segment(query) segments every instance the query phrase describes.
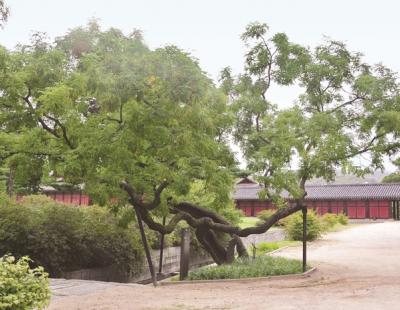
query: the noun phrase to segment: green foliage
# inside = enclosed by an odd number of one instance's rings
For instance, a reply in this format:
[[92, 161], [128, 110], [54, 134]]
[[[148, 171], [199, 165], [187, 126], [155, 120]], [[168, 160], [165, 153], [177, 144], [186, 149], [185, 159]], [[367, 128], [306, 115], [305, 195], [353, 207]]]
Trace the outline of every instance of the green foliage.
[[28, 255], [33, 259], [34, 263], [44, 267], [51, 276], [60, 276], [65, 272], [80, 269], [102, 267], [113, 265], [118, 267], [122, 272], [130, 272], [138, 262], [142, 261], [142, 247], [137, 230], [132, 224], [125, 228], [118, 226], [118, 218], [109, 213], [107, 209], [94, 206], [88, 207], [79, 207], [61, 204], [42, 196], [28, 196], [20, 203], [10, 200], [3, 199], [0, 206], [0, 255], [11, 253], [18, 257]]
[[338, 222], [342, 225], [348, 225], [349, 217], [342, 213], [338, 215]]
[[253, 259], [239, 259], [233, 262], [233, 264], [207, 267], [203, 267], [190, 272], [188, 278], [190, 280], [203, 280], [226, 279], [237, 279], [244, 278], [261, 277], [277, 275], [294, 274], [302, 272], [302, 263], [300, 260], [288, 259], [280, 257], [264, 256], [260, 256]]
[[[239, 218], [230, 196], [233, 183], [231, 171], [235, 166], [235, 160], [229, 148], [228, 137], [233, 115], [227, 106], [227, 98], [213, 83], [201, 69], [197, 61], [188, 53], [174, 46], [151, 50], [145, 45], [139, 31], [128, 36], [114, 28], [102, 31], [96, 21], [91, 21], [87, 26], [74, 29], [50, 44], [43, 34], [36, 33], [29, 44], [21, 45], [13, 51], [0, 48], [0, 90], [3, 95], [0, 99], [0, 121], [3, 130], [0, 136], [0, 166], [8, 167], [15, 166], [18, 171], [17, 189], [35, 193], [40, 182], [52, 182], [58, 177], [63, 177], [65, 182], [73, 184], [85, 184], [85, 189], [96, 203], [103, 205], [108, 203], [111, 198], [117, 198], [123, 206], [127, 199], [126, 192], [120, 188], [120, 183], [127, 180], [138, 193], [142, 193], [145, 201], [153, 201], [155, 187], [166, 180], [170, 184], [161, 197], [160, 207], [153, 210], [152, 215], [159, 217], [168, 213], [166, 205], [168, 197], [186, 201], [197, 202], [203, 206], [217, 211], [235, 221]], [[27, 169], [31, 164], [36, 169]], [[53, 177], [47, 176], [50, 171]]]
[[400, 183], [400, 173], [398, 172], [394, 172], [396, 173], [392, 173], [384, 177], [381, 182], [384, 183]]
[[259, 220], [258, 218], [254, 217], [241, 217], [239, 224], [239, 227], [243, 228], [252, 227], [258, 225], [260, 221]]
[[[287, 234], [289, 239], [294, 240], [302, 240], [303, 234], [303, 218], [301, 212], [297, 212], [291, 216], [289, 221], [285, 228]], [[321, 235], [322, 231], [321, 223], [317, 216], [313, 211], [309, 210], [307, 213], [307, 240], [312, 241], [316, 239]]]
[[257, 244], [257, 254], [260, 255], [276, 250], [280, 247], [279, 246], [276, 242], [261, 242]]
[[339, 219], [338, 215], [330, 213], [326, 213], [320, 217], [321, 226], [323, 231], [327, 231], [332, 228], [339, 223]]
[[[394, 155], [398, 150], [398, 138], [400, 134], [400, 89], [395, 73], [382, 65], [372, 66], [364, 62], [361, 54], [350, 52], [342, 42], [329, 40], [312, 49], [292, 42], [285, 33], [270, 34], [267, 24], [255, 22], [248, 25], [242, 37], [247, 47], [244, 72], [235, 77], [228, 67], [221, 72], [221, 89], [233, 99], [231, 106], [236, 118], [233, 134], [242, 151], [250, 170], [258, 182], [265, 186], [261, 196], [270, 198], [278, 207], [287, 208], [282, 202], [283, 192], [288, 192], [296, 202], [301, 204], [304, 193], [304, 183], [317, 176], [332, 181], [338, 169], [359, 175], [363, 175], [373, 170], [383, 168], [384, 155]], [[294, 84], [299, 86], [297, 99], [290, 107], [280, 108], [271, 102], [270, 89]], [[360, 167], [358, 160], [366, 152], [371, 160]]]
[[[272, 210], [263, 210], [257, 214], [257, 216], [260, 220], [265, 221], [269, 219], [276, 211]], [[287, 224], [287, 217], [285, 218], [280, 220], [273, 225], [275, 226], [285, 226], [286, 222]]]
[[8, 6], [7, 7], [4, 0], [0, 0], [0, 27], [3, 27], [6, 22], [7, 22], [10, 12], [10, 10]]
[[261, 220], [265, 221], [269, 219], [275, 212], [274, 210], [264, 210], [260, 212], [257, 215], [257, 217]]
[[48, 276], [42, 267], [30, 268], [29, 264], [31, 261], [27, 256], [21, 257], [18, 261], [12, 256], [6, 255], [0, 258], [0, 309], [9, 310], [45, 309], [49, 305], [51, 293], [50, 293]]
[[259, 255], [263, 255], [267, 253], [278, 249], [283, 247], [290, 246], [294, 246], [298, 244], [298, 242], [289, 240], [281, 240], [283, 241], [269, 242], [261, 242], [256, 245], [256, 254]]
[[327, 213], [320, 217], [319, 217], [321, 224], [322, 230], [325, 231], [329, 231], [334, 229], [338, 225], [348, 225], [348, 217], [344, 214], [342, 213], [337, 215], [335, 214]]

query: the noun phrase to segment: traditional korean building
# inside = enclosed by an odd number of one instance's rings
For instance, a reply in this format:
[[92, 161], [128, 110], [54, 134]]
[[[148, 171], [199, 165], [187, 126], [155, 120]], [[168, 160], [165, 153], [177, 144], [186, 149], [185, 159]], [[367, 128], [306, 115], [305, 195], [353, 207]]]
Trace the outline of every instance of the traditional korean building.
[[[343, 184], [321, 185], [312, 185], [306, 186], [307, 195], [305, 199], [308, 209], [314, 210], [317, 214], [322, 215], [326, 213], [332, 213], [336, 214], [343, 213], [354, 219], [363, 219], [367, 218], [374, 219], [388, 219], [390, 218], [399, 219], [400, 215], [400, 183], [382, 183], [378, 184]], [[247, 178], [238, 182], [233, 196], [236, 203], [237, 208], [241, 209], [246, 216], [256, 216], [260, 211], [275, 208], [271, 201], [259, 199], [258, 193], [262, 188], [262, 186]], [[290, 199], [286, 193], [287, 199]]]

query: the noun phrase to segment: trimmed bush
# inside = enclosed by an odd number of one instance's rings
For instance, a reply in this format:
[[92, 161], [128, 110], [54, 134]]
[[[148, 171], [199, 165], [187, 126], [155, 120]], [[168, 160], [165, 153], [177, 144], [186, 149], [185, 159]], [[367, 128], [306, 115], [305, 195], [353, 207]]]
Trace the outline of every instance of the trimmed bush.
[[24, 256], [17, 261], [13, 256], [7, 255], [0, 258], [0, 309], [8, 310], [44, 309], [49, 303], [51, 294], [50, 293], [48, 276], [42, 267], [38, 267], [31, 269], [29, 265], [31, 261], [28, 257]]
[[327, 213], [320, 217], [321, 225], [321, 227], [323, 231], [328, 231], [332, 229], [333, 227], [339, 223], [338, 216], [335, 214], [329, 213]]
[[[303, 232], [303, 220], [301, 212], [297, 212], [290, 217], [288, 223], [285, 227], [286, 232], [290, 240], [302, 240]], [[307, 215], [307, 240], [310, 241], [317, 239], [321, 234], [321, 225], [319, 220], [314, 211], [308, 210]]]
[[274, 275], [294, 274], [302, 272], [302, 263], [300, 260], [288, 259], [282, 257], [264, 256], [260, 256], [253, 259], [239, 259], [229, 265], [211, 266], [200, 268], [190, 272], [188, 276], [188, 280], [203, 280], [226, 279], [234, 279], [258, 277], [262, 277]]
[[58, 203], [46, 197], [40, 196], [31, 196], [18, 203], [4, 198], [0, 204], [0, 256], [11, 252], [17, 257], [28, 255], [36, 264], [44, 267], [51, 276], [62, 276], [64, 272], [88, 268], [95, 268], [115, 266], [122, 272], [130, 272], [134, 270], [136, 265], [142, 261], [142, 247], [138, 231], [134, 225], [130, 224], [125, 227], [121, 227], [117, 217], [104, 208], [94, 206], [88, 207], [80, 207]]
[[[268, 210], [264, 210], [258, 213], [257, 217], [262, 221], [265, 221], [269, 219], [276, 211], [277, 210], [273, 210], [267, 209]], [[288, 220], [291, 217], [288, 217], [284, 218], [275, 223], [274, 226], [284, 226], [287, 224]]]
[[342, 213], [338, 215], [338, 222], [343, 225], [348, 225], [349, 217]]

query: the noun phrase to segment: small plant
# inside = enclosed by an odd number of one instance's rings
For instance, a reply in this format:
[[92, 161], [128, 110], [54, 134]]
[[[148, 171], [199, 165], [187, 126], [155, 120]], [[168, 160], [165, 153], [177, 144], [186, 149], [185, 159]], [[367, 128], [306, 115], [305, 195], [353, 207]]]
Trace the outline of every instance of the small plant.
[[[299, 211], [291, 217], [288, 223], [285, 227], [286, 232], [290, 240], [302, 240], [303, 236], [303, 220], [302, 215]], [[316, 240], [321, 234], [321, 225], [319, 220], [317, 216], [313, 211], [309, 210], [307, 214], [307, 240], [309, 241]]]
[[29, 264], [31, 260], [26, 256], [23, 257], [16, 261], [13, 256], [7, 255], [0, 258], [0, 309], [7, 310], [43, 309], [49, 305], [50, 298], [51, 294], [50, 293], [48, 275], [42, 267], [30, 268]]
[[226, 279], [236, 279], [243, 278], [262, 277], [274, 275], [294, 274], [302, 272], [302, 263], [300, 260], [288, 259], [282, 257], [264, 256], [260, 256], [253, 259], [239, 259], [229, 265], [224, 265], [207, 267], [203, 267], [190, 272], [188, 278], [190, 280], [203, 280]]
[[339, 223], [338, 216], [335, 214], [329, 213], [327, 213], [320, 217], [321, 223], [321, 227], [323, 231], [328, 231], [332, 229], [336, 225]]
[[280, 247], [278, 243], [276, 242], [260, 242], [257, 246], [257, 254], [260, 255], [276, 250]]
[[346, 214], [340, 213], [342, 214], [339, 214], [337, 218], [338, 218], [338, 222], [343, 225], [348, 225], [348, 220], [349, 222], [348, 216], [344, 215]]

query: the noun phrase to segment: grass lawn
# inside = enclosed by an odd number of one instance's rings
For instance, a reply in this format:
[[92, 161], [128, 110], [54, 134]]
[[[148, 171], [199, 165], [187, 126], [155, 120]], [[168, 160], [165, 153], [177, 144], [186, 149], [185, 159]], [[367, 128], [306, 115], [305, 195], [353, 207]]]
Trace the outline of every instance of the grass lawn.
[[[288, 246], [294, 246], [301, 245], [301, 241], [283, 240], [282, 241], [270, 242], [261, 242], [256, 245], [256, 254], [258, 255], [262, 255], [280, 248]], [[249, 253], [252, 253], [252, 250], [250, 246]]]
[[302, 260], [289, 259], [281, 257], [263, 256], [259, 256], [254, 259], [239, 259], [230, 265], [210, 266], [202, 267], [189, 273], [188, 280], [203, 280], [226, 279], [237, 279], [244, 278], [261, 277], [277, 275], [296, 274], [302, 273]]
[[243, 229], [244, 228], [256, 226], [257, 224], [260, 220], [256, 217], [242, 217], [240, 223], [239, 222], [239, 227]]

